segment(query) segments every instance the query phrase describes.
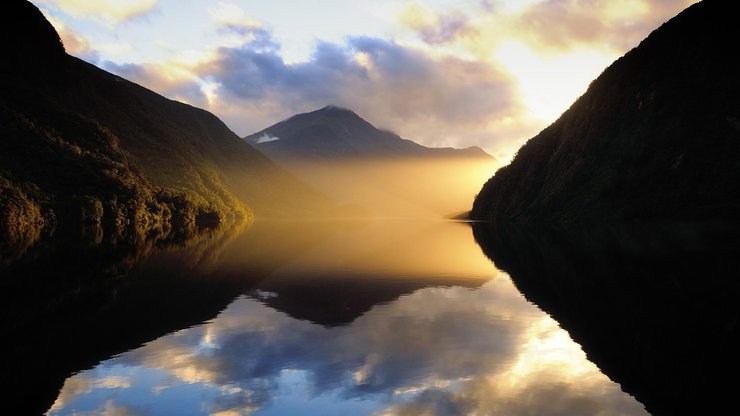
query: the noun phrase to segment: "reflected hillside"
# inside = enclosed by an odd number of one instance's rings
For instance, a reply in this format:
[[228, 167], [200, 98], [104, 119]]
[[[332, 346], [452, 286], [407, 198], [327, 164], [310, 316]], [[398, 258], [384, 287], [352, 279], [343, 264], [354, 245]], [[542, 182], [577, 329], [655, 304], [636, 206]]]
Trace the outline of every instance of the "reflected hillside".
[[65, 378], [111, 357], [178, 330], [211, 320], [240, 294], [246, 294], [278, 313], [329, 327], [351, 324], [378, 307], [427, 287], [479, 287], [490, 278], [490, 263], [473, 247], [468, 226], [447, 222], [404, 221], [390, 222], [360, 221], [327, 222], [262, 221], [223, 226], [194, 235], [192, 239], [175, 241], [123, 242], [80, 245], [58, 241], [51, 245], [40, 244], [2, 270], [2, 320], [8, 338], [18, 341], [3, 345], [0, 359], [4, 373], [13, 374], [19, 386], [8, 408], [28, 409], [29, 402], [40, 412], [49, 408]]
[[736, 273], [740, 266], [740, 240], [737, 226], [724, 224], [640, 224], [572, 230], [536, 230], [505, 227], [492, 228], [482, 222], [474, 226], [475, 239], [498, 268], [508, 272], [523, 294], [553, 316], [584, 349], [592, 361], [655, 414], [703, 414], [731, 406], [733, 383], [727, 384], [725, 376], [733, 377], [737, 368], [736, 344], [733, 340], [738, 337], [740, 317], [737, 306], [740, 287]]
[[[23, 257], [0, 269], [2, 305], [0, 313], [7, 338], [16, 341], [2, 345], [0, 361], [3, 371], [13, 375], [17, 382], [15, 393], [7, 408], [29, 409], [31, 403], [40, 413], [55, 395], [62, 381], [71, 373], [95, 364], [100, 360], [133, 347], [170, 331], [198, 323], [213, 316], [253, 282], [214, 272], [213, 280], [203, 280], [198, 270], [213, 269], [223, 248], [250, 227], [248, 222], [240, 222], [195, 234], [188, 239], [168, 240], [123, 241], [115, 240], [116, 244], [57, 240], [37, 245]], [[166, 258], [178, 260], [162, 262]]]

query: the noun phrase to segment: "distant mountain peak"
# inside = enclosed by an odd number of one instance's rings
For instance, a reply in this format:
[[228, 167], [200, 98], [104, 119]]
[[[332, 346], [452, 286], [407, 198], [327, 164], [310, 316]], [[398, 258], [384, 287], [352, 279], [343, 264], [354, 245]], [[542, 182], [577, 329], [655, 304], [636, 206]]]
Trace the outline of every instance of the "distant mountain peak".
[[331, 112], [329, 111], [342, 112], [347, 112], [354, 113], [354, 111], [342, 106], [331, 104], [329, 104], [316, 111]]
[[298, 114], [256, 133], [243, 138], [272, 158], [279, 161], [287, 159], [304, 158], [317, 159], [383, 157], [459, 157], [492, 158], [480, 148], [457, 149], [447, 148], [430, 148], [409, 140], [404, 139], [391, 131], [377, 128], [351, 110], [340, 106], [331, 104], [314, 111]]
[[330, 104], [319, 109], [303, 114], [308, 115], [316, 115], [334, 117], [350, 117], [358, 119], [365, 121], [365, 120], [352, 110], [348, 108], [336, 105]]

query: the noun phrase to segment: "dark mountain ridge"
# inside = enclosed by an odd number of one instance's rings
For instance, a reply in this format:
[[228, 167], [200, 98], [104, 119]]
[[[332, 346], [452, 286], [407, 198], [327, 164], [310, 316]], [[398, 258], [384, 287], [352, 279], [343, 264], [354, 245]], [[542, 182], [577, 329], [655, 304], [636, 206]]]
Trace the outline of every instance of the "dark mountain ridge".
[[212, 113], [167, 98], [66, 54], [57, 33], [36, 7], [26, 1], [14, 0], [4, 6], [0, 30], [5, 39], [13, 39], [4, 50], [7, 55], [0, 63], [0, 205], [0, 233], [4, 242], [28, 242], [62, 227], [76, 230], [81, 227], [116, 238], [125, 234], [166, 234], [169, 229], [191, 228], [198, 223], [217, 223], [228, 218], [250, 218], [252, 209], [263, 215], [305, 212], [317, 207], [328, 207], [328, 201], [244, 142]]
[[318, 159], [325, 158], [334, 159], [341, 158], [380, 157], [384, 158], [395, 157], [452, 157], [493, 158], [476, 146], [463, 149], [443, 148], [430, 148], [403, 138], [392, 132], [378, 129], [351, 110], [333, 105], [329, 105], [314, 111], [295, 115], [274, 125], [244, 138], [248, 142], [275, 160], [298, 158]]
[[736, 19], [737, 6], [732, 2], [706, 0], [690, 7], [652, 33], [640, 45], [612, 64], [592, 83], [587, 91], [555, 122], [525, 144], [510, 165], [500, 169], [484, 186], [475, 200], [471, 214], [474, 219], [526, 223], [615, 221], [632, 219], [734, 217], [740, 207], [740, 62], [733, 55], [740, 32]]

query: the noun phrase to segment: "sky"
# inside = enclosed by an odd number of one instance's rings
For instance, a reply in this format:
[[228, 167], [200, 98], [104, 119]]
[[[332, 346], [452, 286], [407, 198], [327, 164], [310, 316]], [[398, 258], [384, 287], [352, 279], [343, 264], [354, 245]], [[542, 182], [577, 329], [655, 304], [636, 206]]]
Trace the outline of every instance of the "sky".
[[241, 137], [251, 134], [298, 113], [311, 111], [330, 104], [351, 109], [373, 124], [428, 146], [481, 147], [502, 161], [509, 161], [524, 142], [556, 119], [610, 63], [637, 45], [650, 32], [695, 1], [691, 0], [264, 0], [33, 0], [56, 28], [69, 53], [166, 96], [213, 112]]

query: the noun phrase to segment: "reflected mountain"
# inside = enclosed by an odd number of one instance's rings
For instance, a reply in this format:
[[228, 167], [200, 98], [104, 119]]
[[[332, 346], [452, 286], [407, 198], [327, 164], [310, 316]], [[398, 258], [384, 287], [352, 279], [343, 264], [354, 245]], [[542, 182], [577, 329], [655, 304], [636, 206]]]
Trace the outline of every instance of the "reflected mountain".
[[[167, 334], [211, 320], [242, 294], [249, 294], [271, 308], [295, 318], [329, 327], [352, 324], [374, 308], [427, 287], [456, 285], [477, 288], [489, 278], [487, 261], [464, 265], [466, 257], [459, 252], [459, 238], [469, 238], [469, 230], [463, 226], [446, 223], [379, 226], [371, 223], [349, 223], [265, 221], [253, 224], [226, 225], [194, 235], [190, 240], [165, 242], [155, 239], [145, 244], [115, 240], [115, 245], [90, 241], [84, 244], [56, 241], [36, 246], [25, 255], [0, 269], [1, 301], [0, 314], [7, 341], [0, 352], [0, 364], [4, 374], [11, 374], [17, 385], [5, 408], [39, 414], [50, 407], [67, 377]], [[423, 263], [416, 261], [427, 252], [449, 252]], [[397, 229], [391, 244], [388, 240], [388, 229]], [[446, 275], [434, 275], [430, 270], [439, 270]], [[343, 248], [342, 256], [337, 255], [338, 246]]]
[[733, 377], [737, 369], [737, 340], [740, 318], [737, 303], [740, 287], [736, 272], [740, 269], [740, 237], [738, 225], [725, 223], [639, 224], [571, 230], [522, 229], [511, 226], [492, 227], [484, 223], [474, 225], [475, 239], [498, 268], [507, 272], [524, 295], [554, 317], [583, 348], [592, 361], [655, 414], [705, 414], [734, 405], [734, 383], [726, 383], [726, 376]]
[[36, 414], [48, 409], [64, 380], [69, 374], [94, 365], [101, 360], [139, 345], [171, 331], [199, 323], [214, 316], [261, 276], [255, 274], [246, 276], [216, 270], [205, 280], [200, 271], [218, 262], [218, 253], [250, 224], [244, 222], [198, 234], [187, 240], [163, 242], [155, 239], [145, 242], [116, 240], [116, 244], [82, 245], [77, 238], [72, 242], [54, 240], [36, 247], [26, 256], [0, 268], [2, 305], [0, 313], [7, 340], [0, 349], [0, 364], [5, 374], [12, 374], [16, 384], [12, 395], [3, 406]]
[[[490, 278], [487, 264], [483, 264], [466, 250], [469, 230], [464, 224], [443, 222], [370, 221], [363, 223], [347, 223], [319, 245], [313, 247], [301, 257], [288, 262], [261, 281], [249, 295], [265, 304], [294, 318], [311, 322], [327, 327], [348, 325], [377, 305], [387, 303], [426, 287], [443, 287], [458, 286], [472, 288], [479, 287]], [[292, 224], [292, 235], [312, 235], [326, 227], [326, 223]]]
[[458, 286], [472, 288], [480, 287], [487, 279], [461, 279], [457, 277], [428, 277], [398, 276], [388, 277], [373, 275], [342, 275], [336, 276], [320, 274], [298, 278], [272, 278], [260, 283], [250, 296], [270, 307], [296, 319], [304, 320], [327, 327], [340, 326], [350, 324], [377, 305], [390, 303], [402, 296], [407, 295], [426, 287], [445, 287]]
[[[375, 306], [347, 324], [323, 326], [310, 321], [294, 307], [281, 306], [299, 319], [267, 305], [280, 299], [300, 301], [299, 289], [291, 290], [270, 282], [278, 276], [289, 276], [290, 267], [282, 267], [257, 284], [253, 296], [261, 301], [242, 295], [212, 320], [167, 335], [68, 377], [50, 410], [51, 415], [78, 413], [159, 414], [348, 415], [390, 414], [399, 415], [542, 414], [575, 416], [645, 414], [641, 405], [600, 373], [556, 322], [523, 298], [505, 275], [497, 273], [475, 245], [468, 228], [447, 223], [445, 235], [449, 244], [467, 252], [457, 264], [459, 277], [487, 270], [488, 281], [475, 288], [422, 286], [433, 281], [420, 279], [419, 290]], [[395, 276], [410, 274], [396, 262], [368, 288], [380, 288], [384, 282], [393, 290]], [[330, 290], [351, 279], [326, 276], [336, 282]], [[330, 298], [316, 289], [304, 297]], [[314, 270], [329, 270], [326, 261], [315, 263]], [[312, 249], [303, 254], [315, 259], [318, 251]], [[360, 296], [373, 296], [381, 291], [369, 290]], [[297, 257], [294, 262], [302, 267], [308, 263]], [[350, 249], [344, 236], [338, 241]], [[278, 277], [288, 288], [288, 280]], [[299, 284], [297, 275], [290, 283]], [[452, 234], [466, 239], [451, 239]]]

